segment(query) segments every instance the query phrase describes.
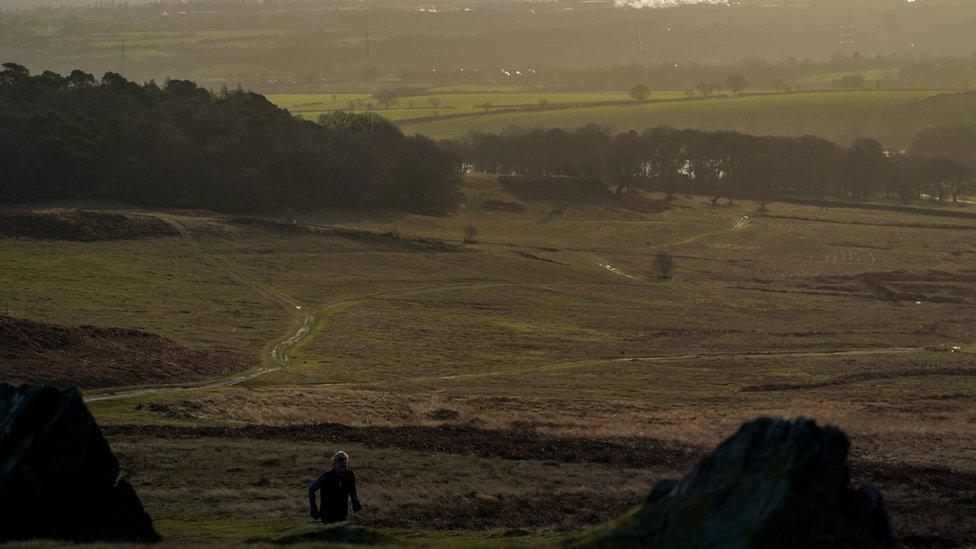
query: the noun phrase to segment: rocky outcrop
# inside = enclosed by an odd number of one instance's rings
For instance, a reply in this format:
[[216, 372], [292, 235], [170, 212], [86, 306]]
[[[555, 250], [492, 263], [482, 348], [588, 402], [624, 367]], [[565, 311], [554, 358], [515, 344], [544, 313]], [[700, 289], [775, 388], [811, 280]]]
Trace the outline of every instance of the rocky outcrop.
[[666, 480], [655, 486], [643, 505], [613, 523], [589, 532], [571, 543], [581, 547], [743, 548], [760, 547], [886, 547], [895, 545], [880, 492], [868, 486], [851, 487], [848, 460], [849, 440], [843, 432], [835, 428], [817, 426], [812, 420], [800, 419], [794, 422], [763, 418], [743, 425], [738, 432], [701, 460], [693, 470], [680, 480]]
[[157, 541], [159, 537], [131, 485], [120, 478], [119, 465], [77, 390], [64, 390], [38, 385], [15, 386], [0, 382], [0, 542], [15, 540], [46, 539], [81, 541]]

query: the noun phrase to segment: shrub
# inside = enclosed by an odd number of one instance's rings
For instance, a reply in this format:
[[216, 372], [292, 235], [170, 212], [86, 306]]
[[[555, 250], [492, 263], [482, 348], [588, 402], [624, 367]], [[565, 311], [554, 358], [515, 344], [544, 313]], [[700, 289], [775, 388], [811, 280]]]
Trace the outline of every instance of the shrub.
[[673, 277], [673, 273], [675, 269], [674, 261], [672, 256], [666, 252], [659, 252], [656, 257], [655, 261], [658, 271], [658, 277], [662, 280], [669, 280]]

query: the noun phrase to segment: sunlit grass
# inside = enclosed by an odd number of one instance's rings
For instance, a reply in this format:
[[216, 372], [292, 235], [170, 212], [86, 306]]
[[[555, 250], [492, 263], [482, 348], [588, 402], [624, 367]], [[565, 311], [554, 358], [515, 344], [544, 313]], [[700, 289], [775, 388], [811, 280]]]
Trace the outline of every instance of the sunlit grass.
[[[459, 93], [447, 92], [401, 97], [388, 109], [370, 94], [272, 94], [268, 96], [269, 100], [306, 118], [314, 120], [321, 114], [337, 109], [362, 111], [364, 104], [350, 104], [350, 100], [371, 104], [373, 112], [395, 121], [444, 116], [471, 115], [501, 109], [575, 106], [606, 102], [622, 102], [631, 100], [626, 91], [614, 92], [493, 92]], [[652, 93], [651, 100], [673, 99], [685, 96], [682, 92], [662, 91]]]
[[[867, 107], [899, 103], [933, 96], [945, 92], [922, 90], [900, 91], [883, 90], [851, 92], [813, 92], [790, 94], [771, 94], [737, 97], [696, 98], [685, 100], [602, 106], [585, 106], [569, 109], [531, 110], [493, 114], [489, 113], [468, 117], [403, 124], [405, 131], [441, 138], [455, 137], [473, 130], [496, 132], [511, 126], [536, 127], [577, 127], [590, 123], [606, 124], [619, 131], [665, 125], [687, 127], [739, 129], [749, 132], [750, 124], [759, 125], [752, 131], [763, 130], [772, 118], [779, 117], [785, 125], [780, 133], [789, 133], [790, 124], [804, 124], [812, 127], [816, 121], [813, 117], [817, 110], [856, 106]], [[811, 118], [805, 123], [796, 116]]]

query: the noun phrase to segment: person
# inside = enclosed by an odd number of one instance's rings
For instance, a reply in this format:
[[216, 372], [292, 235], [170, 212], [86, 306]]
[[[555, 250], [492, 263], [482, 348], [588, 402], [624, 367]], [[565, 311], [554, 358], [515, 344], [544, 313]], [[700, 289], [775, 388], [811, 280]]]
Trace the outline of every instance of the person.
[[[308, 493], [311, 515], [313, 519], [320, 519], [325, 524], [346, 521], [348, 517], [348, 503], [351, 499], [353, 511], [358, 512], [363, 508], [359, 500], [356, 485], [356, 478], [354, 472], [348, 468], [349, 455], [340, 450], [332, 458], [332, 469], [322, 474], [308, 486]], [[321, 490], [321, 506], [317, 506], [316, 495]]]

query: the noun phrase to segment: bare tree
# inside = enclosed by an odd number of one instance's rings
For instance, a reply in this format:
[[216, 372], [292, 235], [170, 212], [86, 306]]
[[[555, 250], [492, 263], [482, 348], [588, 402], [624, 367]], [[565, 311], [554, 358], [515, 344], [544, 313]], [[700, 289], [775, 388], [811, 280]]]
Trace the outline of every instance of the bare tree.
[[772, 88], [779, 93], [788, 93], [792, 90], [792, 86], [790, 84], [779, 79], [777, 79], [772, 82]]
[[714, 92], [716, 88], [714, 84], [703, 81], [698, 81], [695, 86], [696, 90], [700, 93], [702, 97], [707, 97], [711, 96]]
[[726, 80], [726, 88], [732, 92], [733, 96], [738, 96], [741, 91], [747, 87], [748, 87], [749, 83], [745, 78], [740, 75], [731, 75]]
[[382, 89], [373, 93], [373, 98], [383, 105], [385, 109], [389, 109], [391, 104], [398, 102], [398, 93], [394, 90], [386, 89]]

